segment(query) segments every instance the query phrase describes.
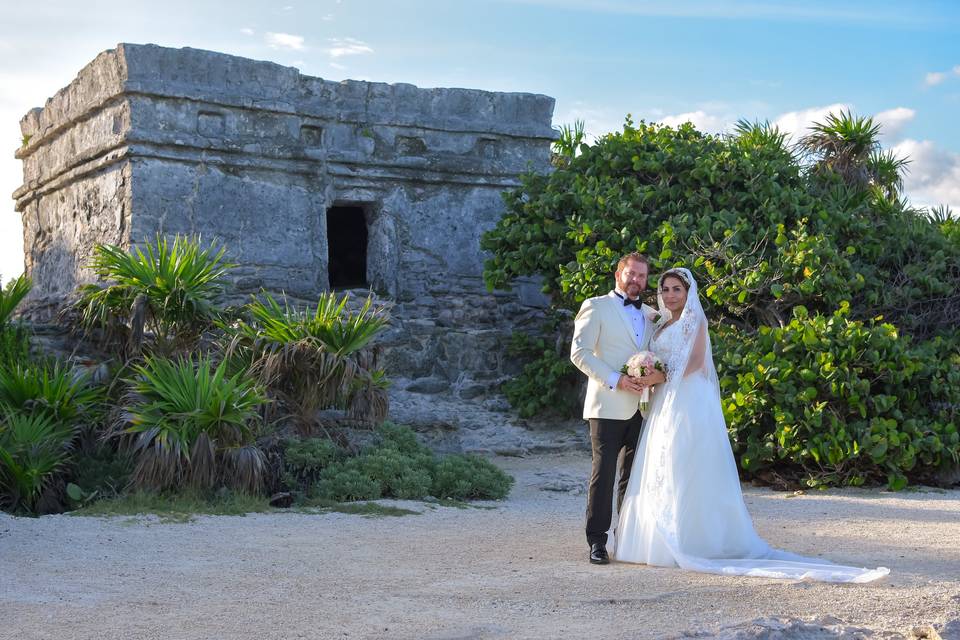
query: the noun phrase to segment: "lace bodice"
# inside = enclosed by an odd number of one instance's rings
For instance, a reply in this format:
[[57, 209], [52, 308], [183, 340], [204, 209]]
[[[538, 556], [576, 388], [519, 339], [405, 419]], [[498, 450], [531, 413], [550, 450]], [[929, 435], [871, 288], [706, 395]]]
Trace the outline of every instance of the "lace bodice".
[[681, 316], [679, 320], [655, 333], [650, 344], [651, 350], [666, 364], [668, 379], [682, 376], [686, 367], [690, 349], [694, 340], [697, 328], [697, 324], [694, 317]]

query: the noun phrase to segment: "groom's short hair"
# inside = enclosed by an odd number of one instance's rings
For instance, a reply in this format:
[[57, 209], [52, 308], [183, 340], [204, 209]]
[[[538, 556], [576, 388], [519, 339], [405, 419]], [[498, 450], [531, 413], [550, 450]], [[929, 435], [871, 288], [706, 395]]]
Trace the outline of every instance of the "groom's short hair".
[[627, 265], [628, 261], [633, 260], [646, 265], [649, 270], [649, 259], [644, 254], [637, 252], [631, 252], [621, 257], [617, 264], [617, 268], [616, 271], [622, 271]]

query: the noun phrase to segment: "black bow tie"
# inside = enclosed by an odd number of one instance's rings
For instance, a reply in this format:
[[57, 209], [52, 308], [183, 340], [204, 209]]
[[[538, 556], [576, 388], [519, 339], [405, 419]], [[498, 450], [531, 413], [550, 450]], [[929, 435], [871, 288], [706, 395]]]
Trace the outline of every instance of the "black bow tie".
[[614, 292], [616, 296], [623, 300], [623, 306], [632, 306], [639, 310], [642, 308], [642, 302], [639, 298], [634, 300], [625, 297], [619, 293]]

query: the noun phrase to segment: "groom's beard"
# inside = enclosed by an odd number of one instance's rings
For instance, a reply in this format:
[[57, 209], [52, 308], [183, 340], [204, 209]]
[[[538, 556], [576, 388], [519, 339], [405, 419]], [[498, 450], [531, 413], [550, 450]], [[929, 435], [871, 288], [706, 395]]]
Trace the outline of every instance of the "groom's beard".
[[634, 299], [639, 297], [641, 290], [640, 286], [636, 284], [629, 284], [623, 289], [629, 298]]

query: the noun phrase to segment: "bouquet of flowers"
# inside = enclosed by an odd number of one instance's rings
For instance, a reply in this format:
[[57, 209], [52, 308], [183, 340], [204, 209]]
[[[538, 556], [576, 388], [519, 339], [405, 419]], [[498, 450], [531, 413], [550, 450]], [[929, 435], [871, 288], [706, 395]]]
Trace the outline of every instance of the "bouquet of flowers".
[[[665, 363], [653, 353], [649, 351], [641, 351], [630, 357], [625, 365], [621, 368], [620, 372], [633, 377], [642, 377], [651, 373], [655, 370], [660, 370], [665, 376], [667, 372]], [[640, 408], [643, 412], [649, 408], [649, 399], [650, 387], [645, 387], [641, 393]]]

